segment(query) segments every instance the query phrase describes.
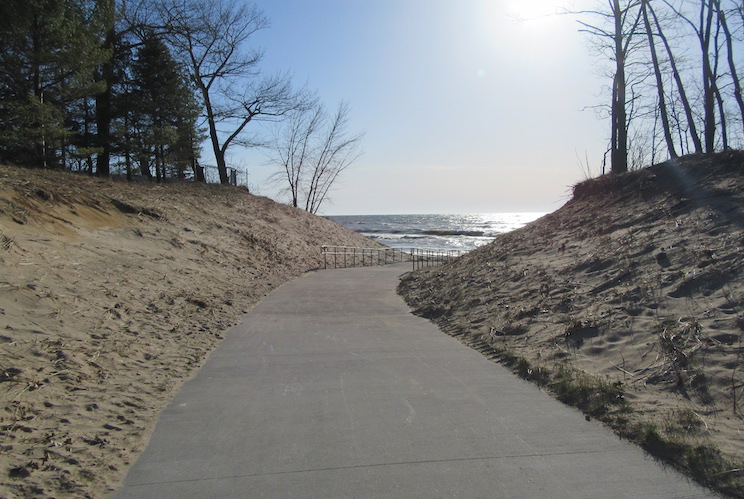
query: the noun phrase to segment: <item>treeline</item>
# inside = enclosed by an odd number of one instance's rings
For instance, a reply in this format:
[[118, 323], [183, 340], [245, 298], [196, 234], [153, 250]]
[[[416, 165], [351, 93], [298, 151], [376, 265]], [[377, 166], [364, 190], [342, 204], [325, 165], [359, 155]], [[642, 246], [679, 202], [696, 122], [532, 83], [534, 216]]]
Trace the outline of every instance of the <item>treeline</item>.
[[225, 156], [231, 146], [252, 145], [245, 128], [253, 120], [278, 117], [313, 106], [313, 100], [307, 92], [294, 90], [287, 75], [262, 75], [257, 67], [263, 53], [245, 48], [249, 37], [269, 24], [262, 12], [239, 1], [223, 0], [3, 0], [0, 7], [0, 161], [20, 165], [65, 169], [106, 176], [115, 171], [125, 172], [129, 178], [136, 174], [158, 179], [191, 176], [204, 182], [204, 170], [199, 161], [200, 146], [207, 137], [214, 153], [221, 183], [230, 181]]
[[688, 153], [710, 153], [731, 148], [741, 148], [744, 143], [744, 105], [740, 78], [744, 21], [744, 4], [739, 0], [600, 0], [597, 9], [579, 12], [582, 31], [589, 33], [596, 49], [603, 59], [612, 61], [610, 94], [611, 103], [598, 109], [610, 119], [611, 129], [608, 151], [612, 172], [622, 172]]

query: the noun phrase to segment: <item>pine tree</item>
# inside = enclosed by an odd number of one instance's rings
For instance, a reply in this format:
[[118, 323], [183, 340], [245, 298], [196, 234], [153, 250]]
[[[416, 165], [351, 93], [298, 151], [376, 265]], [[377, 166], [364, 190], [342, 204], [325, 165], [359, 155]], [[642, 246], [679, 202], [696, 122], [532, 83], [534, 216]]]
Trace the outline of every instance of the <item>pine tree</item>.
[[192, 167], [196, 157], [195, 148], [198, 138], [196, 123], [198, 112], [194, 94], [180, 66], [176, 63], [164, 42], [153, 34], [147, 34], [131, 66], [132, 73], [131, 124], [136, 130], [137, 143], [135, 147], [145, 174], [149, 173], [150, 166], [154, 167], [156, 180], [160, 181], [168, 176], [183, 177], [186, 168]]
[[0, 160], [31, 166], [51, 167], [63, 164], [65, 148], [73, 132], [69, 128], [71, 110], [75, 102], [96, 92], [97, 88], [91, 77], [91, 68], [106, 56], [98, 47], [89, 28], [88, 13], [84, 0], [5, 0], [0, 7], [0, 73]]

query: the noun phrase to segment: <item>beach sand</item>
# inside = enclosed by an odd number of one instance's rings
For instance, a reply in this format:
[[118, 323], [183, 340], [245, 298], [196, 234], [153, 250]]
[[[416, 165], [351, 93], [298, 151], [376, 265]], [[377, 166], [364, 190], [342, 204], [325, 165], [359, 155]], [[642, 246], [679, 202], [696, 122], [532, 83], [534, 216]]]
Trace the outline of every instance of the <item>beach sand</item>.
[[[320, 244], [368, 246], [373, 242], [336, 224], [234, 188], [187, 184], [130, 184], [73, 175], [0, 166], [0, 497], [102, 497], [114, 489], [145, 444], [162, 408], [219, 343], [226, 329], [276, 286], [321, 265]], [[603, 177], [576, 186], [575, 195], [563, 208], [450, 264], [411, 274], [399, 288], [416, 312], [437, 322], [441, 329], [553, 391], [561, 372], [582, 373], [613, 387], [623, 403], [584, 408], [588, 417], [604, 420], [621, 432], [674, 461], [703, 460], [695, 473], [732, 477], [722, 486], [741, 491], [744, 450], [744, 384], [742, 334], [744, 329], [743, 234], [744, 160], [742, 153], [727, 153], [713, 158], [686, 158], [673, 167], [658, 167], [619, 177]], [[677, 437], [686, 447], [653, 446], [654, 439], [636, 437], [653, 423], [656, 439]], [[714, 445], [728, 461], [728, 470], [705, 465]]]
[[[623, 400], [601, 406], [585, 404], [587, 416], [605, 420], [623, 434], [678, 465], [703, 482], [720, 482], [723, 490], [738, 496], [744, 493], [744, 355], [742, 334], [744, 323], [744, 152], [730, 152], [712, 157], [691, 157], [626, 175], [601, 177], [576, 186], [573, 198], [560, 209], [445, 266], [415, 273], [404, 280], [399, 289], [416, 312], [435, 321], [440, 328], [560, 395], [568, 372], [580, 382], [586, 374]], [[729, 463], [717, 466], [718, 456]]]
[[0, 497], [102, 497], [121, 482], [128, 466], [144, 447], [160, 412], [184, 380], [193, 375], [227, 329], [274, 288], [304, 272], [321, 267], [320, 245], [368, 246], [377, 244], [328, 220], [247, 193], [244, 188], [184, 183], [164, 185], [119, 182], [69, 174], [0, 167]]

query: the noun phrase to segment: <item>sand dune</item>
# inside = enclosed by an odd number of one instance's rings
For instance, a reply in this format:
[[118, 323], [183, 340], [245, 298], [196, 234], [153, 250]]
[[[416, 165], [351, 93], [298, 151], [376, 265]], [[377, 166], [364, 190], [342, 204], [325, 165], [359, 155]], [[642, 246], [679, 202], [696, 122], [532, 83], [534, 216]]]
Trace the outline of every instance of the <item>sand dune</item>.
[[[403, 282], [400, 289], [416, 312], [437, 322], [441, 328], [511, 366], [524, 375], [583, 408], [588, 416], [605, 420], [621, 433], [681, 466], [704, 483], [716, 482], [723, 490], [739, 496], [744, 485], [744, 353], [743, 347], [744, 308], [744, 152], [731, 152], [711, 157], [692, 157], [621, 176], [606, 176], [576, 186], [573, 198], [562, 208], [471, 253], [449, 265], [414, 274]], [[605, 387], [618, 400], [598, 403], [600, 389], [590, 388], [582, 396], [566, 392], [569, 377], [577, 384]]]
[[[193, 375], [229, 325], [276, 286], [321, 264], [320, 244], [367, 246], [375, 243], [328, 221], [248, 194], [242, 189], [216, 186], [131, 184], [0, 166], [0, 497], [100, 497], [115, 487], [146, 442], [160, 411], [183, 380]], [[573, 199], [561, 209], [446, 266], [413, 273], [400, 288], [417, 313], [434, 319], [441, 328], [581, 407], [589, 417], [605, 420], [620, 432], [682, 466], [704, 483], [713, 482], [734, 496], [742, 490], [744, 384], [742, 338], [744, 307], [742, 210], [744, 159], [743, 153], [728, 153], [711, 158], [692, 158], [620, 177], [605, 177], [577, 185]], [[586, 389], [574, 397], [565, 387], [577, 385]]]
[[300, 274], [321, 266], [320, 244], [370, 246], [371, 241], [328, 220], [247, 193], [245, 189], [193, 184], [168, 185], [128, 184], [66, 174], [0, 167], [0, 497], [100, 497], [117, 484], [142, 446], [159, 413], [182, 381], [192, 375], [229, 327], [273, 288]]

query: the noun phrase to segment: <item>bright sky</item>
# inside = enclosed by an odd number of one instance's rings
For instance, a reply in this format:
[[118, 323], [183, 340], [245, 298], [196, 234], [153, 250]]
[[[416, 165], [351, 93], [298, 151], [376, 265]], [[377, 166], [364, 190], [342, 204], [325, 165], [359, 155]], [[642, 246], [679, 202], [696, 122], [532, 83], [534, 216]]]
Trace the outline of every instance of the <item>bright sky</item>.
[[[344, 175], [322, 211], [327, 214], [445, 213], [554, 211], [568, 199], [571, 186], [586, 177], [577, 157], [588, 157], [594, 175], [600, 168], [608, 127], [588, 107], [601, 101], [601, 86], [607, 82], [597, 77], [596, 62], [590, 54], [573, 16], [543, 16], [559, 11], [561, 7], [581, 7], [576, 1], [560, 0], [255, 0], [272, 22], [269, 29], [254, 35], [253, 42], [265, 49], [264, 72], [290, 71], [296, 84], [315, 89], [330, 110], [345, 98], [351, 105], [351, 132], [364, 131], [363, 156]], [[261, 194], [275, 197], [274, 190], [265, 184], [271, 169], [265, 165], [265, 154], [257, 151], [231, 157], [249, 171], [249, 183]]]

